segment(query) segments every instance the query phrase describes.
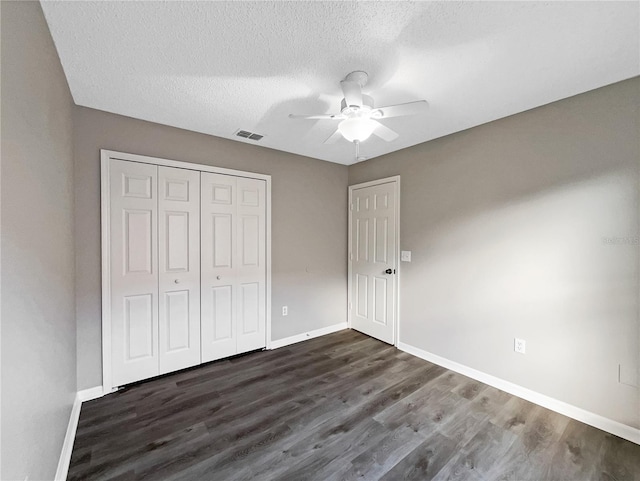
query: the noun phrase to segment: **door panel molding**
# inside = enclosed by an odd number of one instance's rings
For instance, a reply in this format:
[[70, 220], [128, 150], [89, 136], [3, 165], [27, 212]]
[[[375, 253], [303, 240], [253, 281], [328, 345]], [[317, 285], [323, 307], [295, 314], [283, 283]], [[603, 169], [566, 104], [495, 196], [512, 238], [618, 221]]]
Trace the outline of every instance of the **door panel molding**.
[[[393, 331], [393, 345], [398, 346], [400, 334], [400, 275], [401, 271], [400, 250], [400, 176], [394, 176], [349, 186], [348, 195], [348, 302], [348, 327], [353, 328], [353, 314], [357, 312], [365, 316], [373, 316], [373, 321], [380, 326], [384, 326], [395, 320]], [[396, 223], [394, 236], [395, 244], [393, 251], [395, 258], [395, 275], [383, 278], [374, 277], [371, 281], [367, 276], [358, 275], [358, 282], [354, 278], [354, 263], [371, 261], [387, 263], [391, 260], [386, 258], [386, 248], [382, 254], [381, 243], [386, 243], [387, 236], [380, 237], [389, 227], [387, 218], [382, 222], [378, 222], [375, 216], [371, 222], [367, 217], [360, 219], [354, 219], [354, 213], [368, 213], [380, 209], [388, 209], [390, 200], [387, 193], [373, 195], [372, 199], [354, 196], [354, 191], [370, 187], [380, 186], [389, 183], [395, 184], [395, 198], [393, 204]], [[360, 291], [366, 290], [367, 299], [375, 295], [375, 291], [381, 287], [380, 281], [384, 281], [385, 286], [390, 281], [394, 287], [393, 307], [387, 306], [386, 301], [381, 303], [372, 298], [370, 302], [365, 302], [356, 295]], [[369, 248], [373, 243], [373, 249]]]

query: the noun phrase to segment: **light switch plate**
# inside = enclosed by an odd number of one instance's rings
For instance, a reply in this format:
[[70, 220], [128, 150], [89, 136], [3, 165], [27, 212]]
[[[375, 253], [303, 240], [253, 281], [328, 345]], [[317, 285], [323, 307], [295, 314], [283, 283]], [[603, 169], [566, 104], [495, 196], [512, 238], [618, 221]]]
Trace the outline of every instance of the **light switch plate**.
[[401, 251], [401, 261], [404, 262], [411, 262], [411, 251]]
[[618, 375], [618, 382], [630, 386], [637, 388], [639, 386], [637, 373], [628, 365], [619, 364]]

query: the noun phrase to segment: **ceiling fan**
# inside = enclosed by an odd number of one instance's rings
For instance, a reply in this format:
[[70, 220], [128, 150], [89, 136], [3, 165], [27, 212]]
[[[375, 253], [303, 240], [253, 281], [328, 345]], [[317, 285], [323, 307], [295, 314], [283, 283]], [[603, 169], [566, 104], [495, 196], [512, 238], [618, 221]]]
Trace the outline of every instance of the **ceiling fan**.
[[341, 111], [336, 114], [300, 115], [289, 114], [289, 117], [295, 119], [320, 120], [340, 120], [337, 130], [323, 143], [330, 144], [342, 137], [351, 142], [358, 144], [368, 138], [373, 134], [388, 142], [393, 141], [398, 137], [398, 133], [378, 122], [379, 119], [420, 114], [428, 109], [428, 102], [423, 100], [377, 108], [375, 108], [372, 97], [361, 93], [368, 80], [368, 74], [363, 71], [354, 71], [349, 74], [340, 82], [344, 96], [341, 102]]

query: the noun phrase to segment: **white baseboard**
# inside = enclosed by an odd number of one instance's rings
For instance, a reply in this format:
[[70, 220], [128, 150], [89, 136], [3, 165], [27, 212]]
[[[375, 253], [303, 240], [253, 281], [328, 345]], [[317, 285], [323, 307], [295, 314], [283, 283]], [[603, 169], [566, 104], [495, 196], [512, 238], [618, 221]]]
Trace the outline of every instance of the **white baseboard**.
[[82, 402], [78, 394], [76, 394], [63, 444], [56, 472], [55, 479], [57, 481], [66, 481], [70, 462], [78, 423], [79, 419]]
[[95, 386], [97, 387], [90, 388], [83, 390], [77, 392], [81, 402], [85, 402], [102, 397], [104, 395], [103, 386]]
[[336, 332], [342, 330], [347, 329], [347, 322], [343, 322], [338, 324], [318, 329], [297, 335], [277, 340], [272, 341], [270, 345], [270, 349], [277, 349], [289, 345]]
[[57, 468], [55, 478], [56, 481], [65, 481], [67, 478], [73, 447], [78, 424], [81, 410], [82, 403], [91, 400], [104, 396], [102, 386], [96, 386], [96, 387], [83, 390], [77, 392], [71, 412]]
[[402, 342], [398, 342], [398, 348], [410, 354], [464, 375], [491, 386], [561, 414], [640, 445], [640, 430], [605, 417], [523, 387], [439, 356]]

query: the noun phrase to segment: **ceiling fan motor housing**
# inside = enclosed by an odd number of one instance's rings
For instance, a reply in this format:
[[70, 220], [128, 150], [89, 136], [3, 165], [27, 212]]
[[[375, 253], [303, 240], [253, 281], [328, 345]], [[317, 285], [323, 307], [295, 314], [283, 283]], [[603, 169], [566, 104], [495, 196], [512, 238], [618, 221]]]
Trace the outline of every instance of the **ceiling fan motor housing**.
[[341, 102], [341, 114], [348, 115], [358, 110], [370, 111], [374, 109], [374, 103], [373, 98], [367, 95], [362, 94], [362, 106], [351, 106], [347, 105], [346, 100], [343, 98]]

